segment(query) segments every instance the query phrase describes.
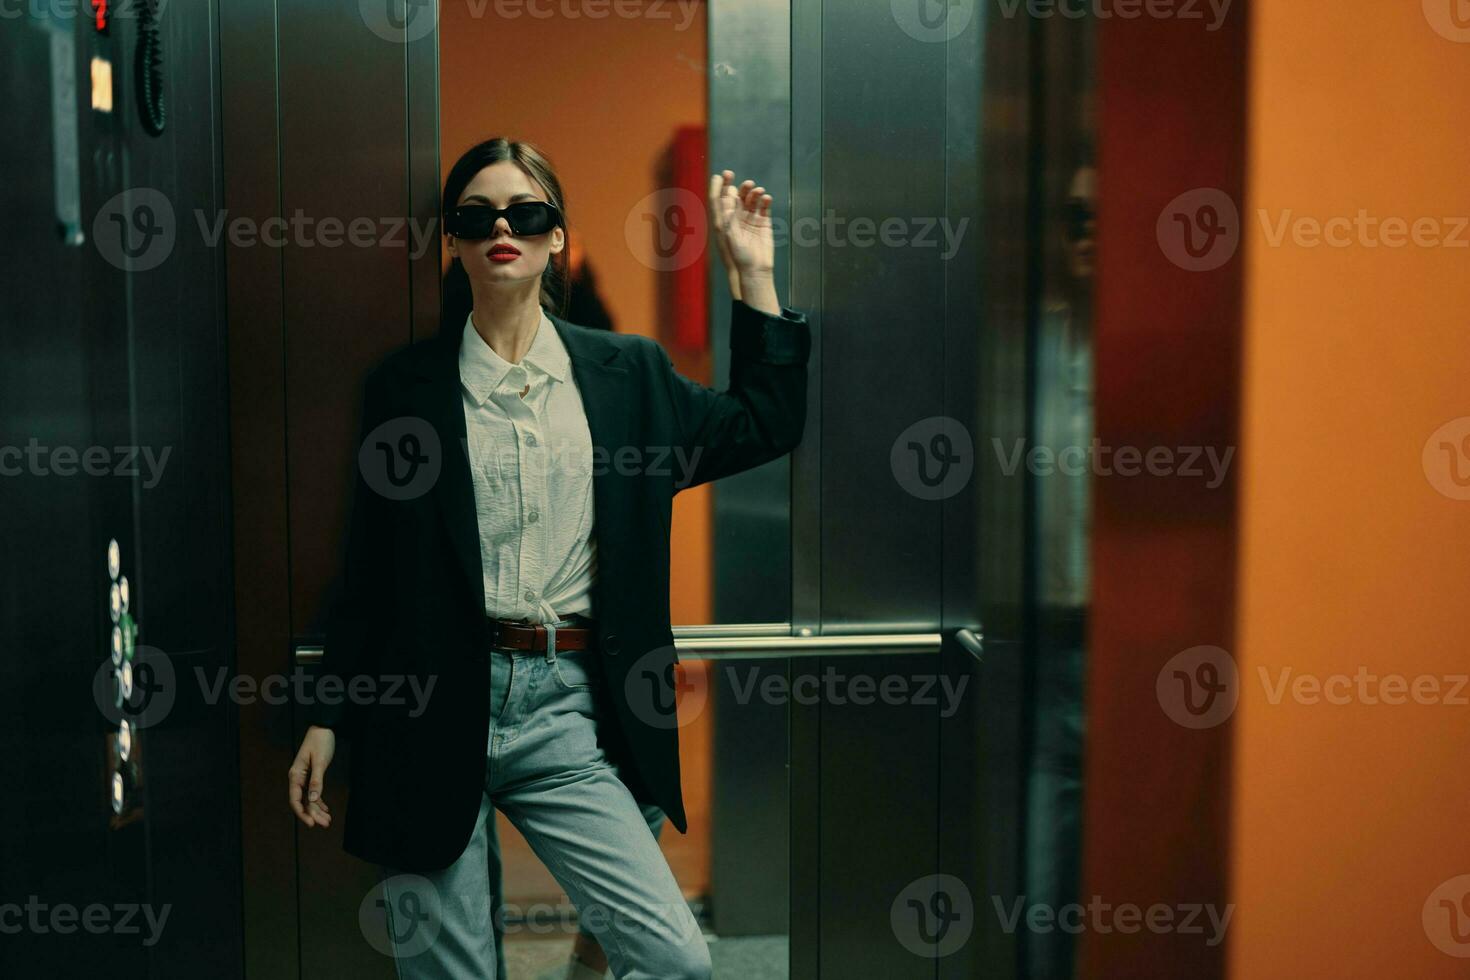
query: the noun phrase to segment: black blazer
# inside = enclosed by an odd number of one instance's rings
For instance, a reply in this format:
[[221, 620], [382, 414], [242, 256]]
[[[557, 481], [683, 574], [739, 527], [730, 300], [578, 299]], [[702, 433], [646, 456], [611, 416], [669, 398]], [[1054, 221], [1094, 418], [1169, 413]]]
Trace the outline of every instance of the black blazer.
[[[470, 840], [483, 788], [489, 713], [489, 659], [482, 571], [458, 365], [462, 326], [451, 324], [434, 337], [392, 352], [370, 372], [365, 382], [359, 460], [339, 596], [331, 606], [317, 687], [305, 706], [308, 722], [332, 728], [352, 743], [344, 847], [358, 858], [407, 871], [432, 871], [452, 864]], [[679, 490], [764, 464], [796, 447], [804, 429], [810, 332], [805, 314], [783, 306], [781, 317], [767, 315], [736, 299], [732, 310], [730, 387], [720, 393], [677, 374], [662, 346], [646, 337], [593, 330], [550, 316], [569, 353], [591, 434], [597, 571], [593, 595], [608, 701], [600, 735], [637, 799], [657, 803], [681, 832], [686, 831], [670, 679], [674, 656], [669, 607], [669, 549], [672, 497]], [[391, 480], [379, 458], [396, 468]]]

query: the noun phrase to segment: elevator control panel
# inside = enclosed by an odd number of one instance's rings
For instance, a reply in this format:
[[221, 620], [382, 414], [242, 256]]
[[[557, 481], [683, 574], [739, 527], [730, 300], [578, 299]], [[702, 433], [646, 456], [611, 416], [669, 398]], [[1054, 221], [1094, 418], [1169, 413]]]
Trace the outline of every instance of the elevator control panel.
[[135, 690], [134, 664], [138, 626], [131, 613], [130, 587], [127, 576], [123, 574], [121, 549], [115, 538], [107, 544], [108, 598], [109, 615], [112, 623], [107, 665], [109, 706], [114, 710], [104, 712], [110, 723], [106, 736], [107, 790], [114, 828], [130, 823], [141, 812], [137, 793], [142, 784], [141, 741], [135, 720], [139, 699]]

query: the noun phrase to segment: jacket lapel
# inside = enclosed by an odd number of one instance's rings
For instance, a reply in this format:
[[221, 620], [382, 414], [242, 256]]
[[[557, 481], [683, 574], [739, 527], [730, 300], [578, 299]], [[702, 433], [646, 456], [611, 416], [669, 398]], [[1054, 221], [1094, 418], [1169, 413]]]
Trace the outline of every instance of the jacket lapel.
[[[481, 611], [485, 606], [482, 560], [458, 364], [463, 325], [443, 328], [425, 348], [415, 372], [417, 383], [411, 399], [417, 414], [426, 419], [440, 437], [444, 465], [431, 493], [442, 516], [455, 555]], [[574, 325], [548, 313], [569, 354], [574, 378], [580, 391], [594, 449], [594, 509], [599, 516], [620, 513], [609, 464], [618, 448], [629, 444], [630, 421], [624, 406], [636, 404], [631, 387], [634, 377], [622, 361], [621, 348], [603, 332]], [[593, 524], [599, 547], [599, 564], [610, 555], [604, 531], [609, 523], [599, 519]]]

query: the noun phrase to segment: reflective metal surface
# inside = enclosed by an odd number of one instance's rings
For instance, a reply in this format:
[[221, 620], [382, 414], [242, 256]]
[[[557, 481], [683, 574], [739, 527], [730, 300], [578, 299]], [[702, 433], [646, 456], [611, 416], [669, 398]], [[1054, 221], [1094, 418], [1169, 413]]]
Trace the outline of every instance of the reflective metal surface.
[[[772, 658], [898, 654], [931, 654], [939, 651], [943, 638], [941, 633], [800, 635], [792, 633], [790, 623], [726, 626], [675, 627], [673, 631], [678, 652], [699, 659], [756, 659], [763, 656]], [[301, 665], [319, 663], [324, 649], [319, 644], [300, 644], [295, 647], [295, 661]], [[981, 648], [977, 634], [967, 629], [958, 631], [956, 638], [966, 650], [979, 657]]]

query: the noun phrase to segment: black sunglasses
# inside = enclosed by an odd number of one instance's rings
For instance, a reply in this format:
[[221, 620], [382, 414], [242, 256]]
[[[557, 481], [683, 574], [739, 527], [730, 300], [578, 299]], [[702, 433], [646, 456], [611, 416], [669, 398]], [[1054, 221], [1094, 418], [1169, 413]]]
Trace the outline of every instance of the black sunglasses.
[[487, 205], [465, 205], [454, 208], [447, 214], [446, 231], [457, 238], [482, 239], [492, 237], [498, 218], [505, 216], [512, 232], [516, 236], [531, 236], [543, 234], [562, 223], [561, 213], [553, 204], [539, 201], [516, 202], [501, 210]]

